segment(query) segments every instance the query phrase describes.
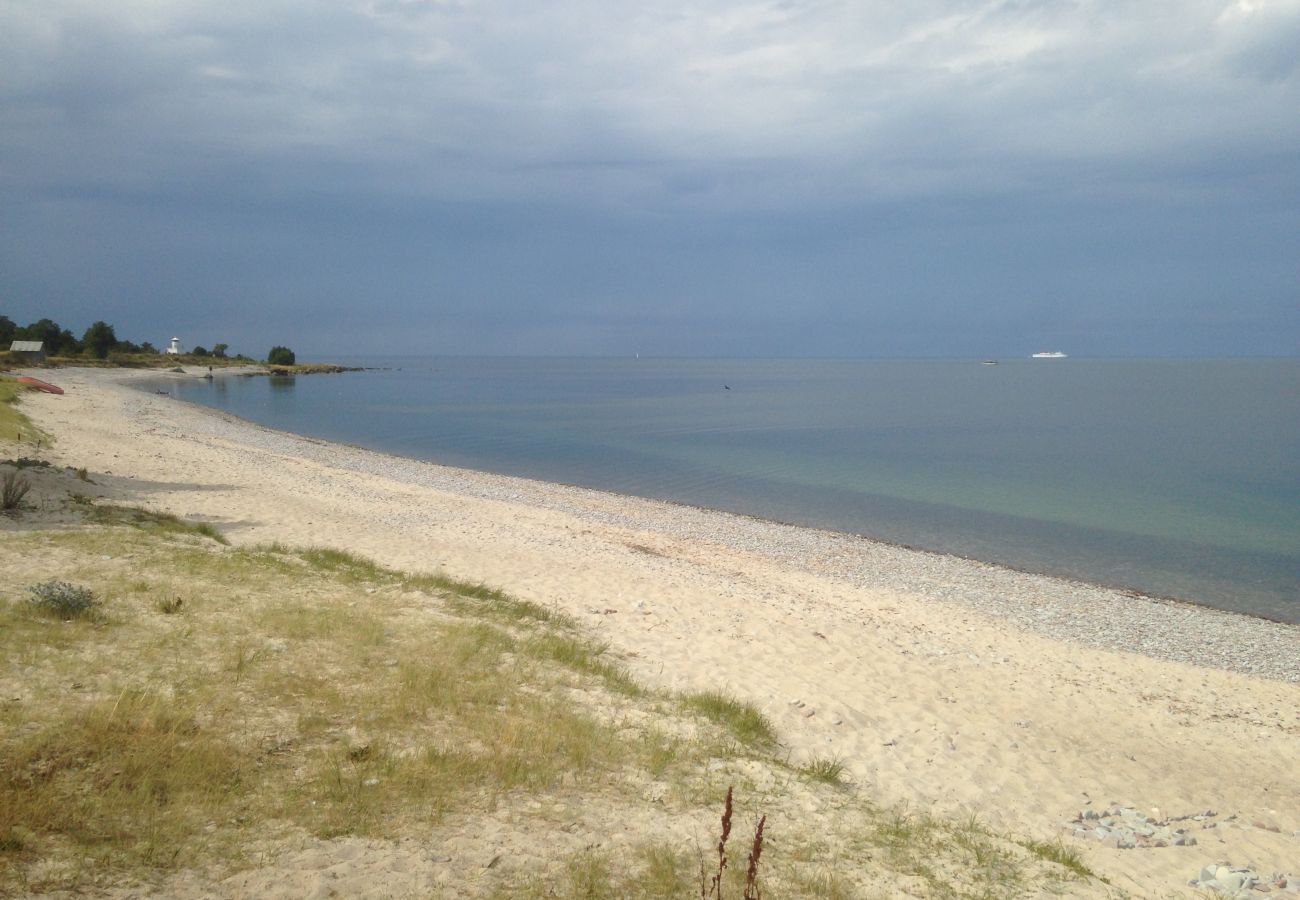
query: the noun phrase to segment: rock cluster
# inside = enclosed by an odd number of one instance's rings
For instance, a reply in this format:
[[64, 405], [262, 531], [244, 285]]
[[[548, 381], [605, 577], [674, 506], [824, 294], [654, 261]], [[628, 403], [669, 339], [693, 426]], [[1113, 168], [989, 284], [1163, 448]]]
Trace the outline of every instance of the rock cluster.
[[1237, 900], [1245, 900], [1256, 897], [1261, 893], [1281, 892], [1285, 894], [1300, 895], [1300, 878], [1293, 874], [1274, 873], [1267, 878], [1245, 867], [1233, 867], [1228, 864], [1212, 864], [1201, 868], [1198, 877], [1188, 881], [1190, 886], [1215, 892]]
[[1139, 849], [1197, 845], [1197, 839], [1175, 823], [1190, 821], [1206, 822], [1218, 814], [1211, 810], [1191, 815], [1161, 820], [1148, 817], [1131, 807], [1116, 807], [1105, 811], [1083, 810], [1072, 820], [1064, 825], [1076, 836], [1098, 840], [1105, 846], [1121, 849]]

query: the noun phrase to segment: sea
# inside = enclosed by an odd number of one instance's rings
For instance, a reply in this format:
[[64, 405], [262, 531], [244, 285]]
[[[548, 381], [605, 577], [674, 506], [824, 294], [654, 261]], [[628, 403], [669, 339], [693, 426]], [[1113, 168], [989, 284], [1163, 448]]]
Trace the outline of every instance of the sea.
[[365, 370], [332, 375], [200, 379], [158, 382], [147, 386], [275, 428], [438, 463], [667, 500], [830, 530], [1300, 624], [1300, 359], [1002, 359], [993, 364], [975, 360], [567, 358], [439, 358], [339, 359]]

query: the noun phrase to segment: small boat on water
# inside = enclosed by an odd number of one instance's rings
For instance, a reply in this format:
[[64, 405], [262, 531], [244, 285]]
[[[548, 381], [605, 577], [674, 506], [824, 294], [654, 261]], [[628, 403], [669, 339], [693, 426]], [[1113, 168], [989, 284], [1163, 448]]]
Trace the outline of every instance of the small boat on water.
[[1030, 358], [1067, 358], [1067, 354], [1059, 351], [1040, 351], [1032, 354]]
[[60, 395], [64, 394], [64, 390], [57, 386], [35, 378], [27, 376], [19, 376], [16, 380], [20, 383], [38, 390], [49, 393]]
[[991, 359], [981, 360], [981, 364], [990, 366], [999, 364], [998, 360]]

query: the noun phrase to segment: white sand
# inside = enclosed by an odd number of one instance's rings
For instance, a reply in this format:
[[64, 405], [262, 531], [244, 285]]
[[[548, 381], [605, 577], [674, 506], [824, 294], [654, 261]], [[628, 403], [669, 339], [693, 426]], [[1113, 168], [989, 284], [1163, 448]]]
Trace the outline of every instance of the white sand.
[[[1239, 819], [1197, 833], [1199, 846], [1119, 851], [1072, 837], [1092, 867], [1137, 896], [1181, 896], [1200, 866], [1220, 860], [1266, 872], [1300, 869], [1300, 684], [1285, 679], [1300, 669], [1300, 629], [1180, 607], [1177, 622], [1209, 648], [1229, 640], [1233, 656], [1251, 654], [1256, 633], [1281, 677], [1266, 678], [1050, 637], [953, 597], [1005, 594], [1052, 617], [1068, 616], [1080, 591], [1106, 594], [1132, 647], [1141, 646], [1149, 602], [1062, 581], [860, 541], [792, 540], [806, 531], [652, 501], [412, 462], [262, 429], [213, 412], [121, 386], [136, 373], [65, 369], [56, 374], [66, 396], [30, 395], [24, 407], [56, 440], [50, 461], [87, 469], [121, 501], [212, 521], [235, 543], [275, 540], [347, 548], [392, 566], [478, 580], [571, 613], [623, 654], [636, 677], [668, 688], [723, 688], [758, 705], [775, 721], [794, 758], [840, 756], [860, 788], [879, 798], [958, 815], [970, 812], [1033, 837], [1050, 838], [1079, 810], [1121, 803], [1164, 818], [1210, 809]], [[879, 579], [839, 577], [843, 559], [797, 559], [799, 547], [829, 547], [880, 568]]]

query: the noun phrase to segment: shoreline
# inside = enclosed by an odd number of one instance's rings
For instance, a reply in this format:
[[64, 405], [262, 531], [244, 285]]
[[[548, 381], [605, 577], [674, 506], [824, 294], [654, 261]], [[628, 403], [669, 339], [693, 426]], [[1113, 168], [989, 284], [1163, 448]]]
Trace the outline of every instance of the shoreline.
[[270, 542], [337, 547], [406, 571], [437, 572], [503, 589], [516, 597], [566, 612], [621, 659], [635, 677], [669, 690], [727, 689], [771, 717], [792, 760], [841, 758], [852, 781], [879, 799], [961, 817], [972, 814], [1052, 841], [1087, 804], [1123, 804], [1176, 817], [1212, 808], [1245, 822], [1204, 832], [1202, 846], [1122, 851], [1070, 837], [1097, 870], [1139, 896], [1175, 896], [1209, 859], [1281, 871], [1300, 853], [1300, 789], [1294, 778], [1300, 722], [1300, 627], [1204, 607], [1130, 596], [1125, 592], [743, 515], [429, 463], [270, 429], [220, 411], [147, 393], [103, 373], [67, 371], [64, 397], [33, 396], [26, 411], [55, 438], [50, 461], [89, 469], [101, 496], [216, 525], [236, 546]]
[[[1300, 627], [1300, 606], [1296, 606], [1284, 556], [1269, 557], [1270, 550], [1230, 544], [1241, 558], [1224, 559], [1225, 570], [1204, 561], [1206, 552], [1214, 559], [1218, 544], [1203, 547], [1176, 537], [1161, 538], [1154, 532], [1108, 531], [1104, 525], [1045, 521], [970, 507], [951, 507], [965, 516], [962, 527], [924, 536], [902, 532], [891, 535], [890, 521], [909, 522], [909, 513], [894, 510], [894, 517], [879, 512], [870, 522], [803, 514], [802, 510], [783, 510], [795, 518], [765, 513], [761, 499], [738, 507], [724, 495], [701, 501], [687, 491], [661, 490], [662, 486], [636, 481], [632, 488], [558, 478], [545, 471], [534, 473], [525, 465], [514, 465], [514, 472], [479, 467], [475, 461], [453, 463], [418, 455], [420, 448], [388, 449], [326, 434], [314, 439], [420, 462], [603, 492], [615, 496], [696, 508], [787, 526], [841, 534], [886, 546], [973, 562], [1118, 592], [1145, 600], [1183, 604]], [[1119, 541], [1123, 538], [1138, 543], [1129, 555], [1120, 551], [1099, 557], [1071, 553], [1071, 547], [1088, 546], [1091, 541]], [[1022, 548], [1015, 534], [1060, 525], [1067, 530], [1042, 546], [1030, 541]], [[276, 430], [285, 427], [273, 422], [257, 422], [230, 411], [240, 421]], [[1270, 575], [1266, 586], [1252, 577], [1252, 561]], [[1169, 542], [1163, 558], [1142, 542]], [[917, 500], [918, 507], [931, 506], [942, 516], [949, 507]], [[887, 505], [902, 499], [883, 494], [871, 496]], [[184, 401], [212, 411], [227, 412], [198, 400]], [[987, 533], [1001, 536], [992, 543], [978, 537]], [[564, 471], [570, 477], [583, 478], [578, 472]]]
[[[928, 559], [938, 574], [889, 580], [889, 587], [933, 596], [936, 582], [948, 579], [962, 583], [963, 590], [939, 590], [942, 601], [956, 603], [984, 615], [1004, 617], [1037, 634], [1100, 649], [1127, 652], [1300, 683], [1300, 666], [1274, 656], [1279, 665], [1252, 668], [1237, 658], [1215, 653], [1207, 660], [1205, 647], [1198, 639], [1172, 646], [1154, 644], [1131, 625], [1135, 614], [1146, 611], [1201, 631], [1220, 623], [1253, 623], [1242, 636], [1257, 647], [1260, 640], [1300, 641], [1300, 624], [1125, 587], [1043, 572], [822, 527], [787, 522], [675, 500], [648, 497], [558, 481], [550, 481], [452, 465], [405, 456], [352, 443], [321, 438], [264, 425], [204, 404], [168, 396], [167, 402], [182, 404], [196, 416], [216, 418], [237, 432], [260, 433], [285, 441], [284, 452], [299, 456], [304, 446], [328, 449], [315, 460], [365, 474], [393, 477], [397, 473], [410, 483], [456, 489], [483, 499], [499, 499], [505, 490], [514, 502], [530, 491], [539, 506], [574, 513], [582, 504], [563, 502], [568, 494], [624, 508], [624, 525], [681, 533], [682, 521], [655, 522], [677, 510], [698, 520], [693, 535], [716, 538], [717, 530], [749, 523], [748, 548], [796, 568], [811, 555], [839, 558], [886, 557], [903, 572]], [[203, 377], [203, 373], [92, 369], [95, 378], [147, 396], [153, 396], [129, 382], [167, 378]], [[1014, 601], [1017, 592], [1047, 589], [1058, 603], [1068, 596], [1074, 617], [1069, 619]], [[858, 565], [810, 567], [810, 573], [843, 579], [856, 586], [880, 586], [864, 582]], [[268, 374], [265, 366], [229, 367], [216, 377]], [[1173, 623], [1148, 623], [1160, 631], [1168, 631]]]
[[[820, 535], [828, 542], [846, 543], [866, 551], [876, 547], [948, 561], [955, 567], [968, 566], [989, 569], [1034, 579], [1047, 579], [1075, 592], [1091, 592], [1097, 595], [1113, 595], [1137, 602], [1186, 610], [1193, 614], [1206, 613], [1255, 621], [1300, 631], [1300, 621], [1293, 622], [1254, 612], [1220, 607], [1179, 596], [1155, 593], [1128, 586], [1032, 569], [1015, 565], [822, 526], [785, 521], [745, 512], [701, 505], [682, 500], [653, 497], [562, 481], [554, 481], [455, 465], [404, 455], [359, 444], [302, 434], [249, 420], [233, 413], [190, 400], [172, 397], [171, 399], [201, 413], [227, 419], [233, 426], [265, 431], [288, 439], [341, 448], [415, 466], [431, 466], [466, 478], [503, 479], [522, 485], [546, 486], [574, 492], [586, 492], [618, 502], [657, 504], [703, 514], [734, 518], [773, 528]], [[1149, 649], [1120, 642], [1094, 644], [1109, 649], [1145, 652]], [[134, 371], [115, 380], [120, 384], [151, 379], [153, 375]], [[229, 377], [269, 373], [232, 370], [220, 374]], [[1020, 623], [1035, 628], [1035, 617], [1018, 616]], [[172, 373], [178, 377], [191, 377], [193, 373]], [[1048, 630], [1039, 632], [1052, 636], [1062, 636]], [[1300, 671], [1292, 679], [1300, 682]]]

